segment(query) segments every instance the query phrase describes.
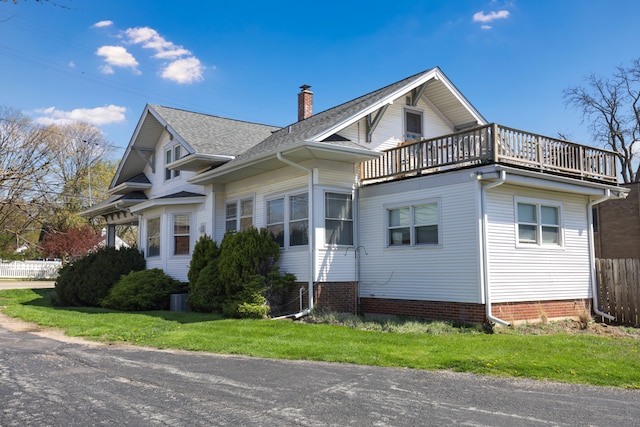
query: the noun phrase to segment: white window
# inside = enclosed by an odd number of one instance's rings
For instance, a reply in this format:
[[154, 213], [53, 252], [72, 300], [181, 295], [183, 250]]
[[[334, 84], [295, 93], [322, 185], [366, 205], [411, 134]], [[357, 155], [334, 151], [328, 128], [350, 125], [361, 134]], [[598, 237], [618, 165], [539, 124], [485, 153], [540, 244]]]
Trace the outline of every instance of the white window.
[[147, 257], [152, 257], [160, 255], [160, 217], [156, 218], [152, 218], [147, 220]]
[[274, 239], [278, 243], [280, 247], [284, 247], [285, 230], [284, 207], [284, 198], [278, 198], [278, 199], [267, 200], [267, 229]]
[[[165, 166], [181, 158], [181, 145], [176, 145], [176, 146], [169, 148], [165, 151]], [[172, 170], [165, 167], [165, 180], [169, 180], [176, 177], [180, 176], [180, 170]]]
[[538, 202], [521, 200], [516, 202], [517, 226], [517, 243], [522, 244], [545, 245], [562, 245], [561, 208], [559, 204], [551, 202]]
[[289, 246], [297, 246], [308, 245], [309, 234], [308, 219], [308, 209], [309, 205], [307, 192], [302, 194], [293, 195], [289, 197], [289, 215], [288, 222]]
[[388, 207], [386, 209], [387, 216], [388, 246], [408, 246], [431, 245], [438, 245], [440, 241], [439, 233], [440, 213], [438, 202], [429, 202], [427, 203], [420, 203]]
[[175, 214], [173, 217], [173, 231], [174, 251], [174, 255], [189, 255], [190, 251], [190, 214], [186, 213], [187, 214]]
[[237, 202], [231, 203], [226, 203], [226, 224], [225, 231], [230, 232], [237, 231], [238, 228], [237, 223]]
[[340, 245], [353, 246], [353, 220], [352, 197], [351, 193], [339, 193], [327, 192], [325, 195], [325, 241], [327, 245]]
[[244, 200], [228, 202], [225, 206], [226, 219], [225, 226], [225, 230], [228, 232], [250, 229], [253, 225], [253, 199], [244, 199]]
[[281, 247], [285, 247], [285, 242], [288, 247], [308, 245], [308, 193], [303, 193], [267, 200], [266, 205], [267, 219], [266, 221], [268, 230]]
[[423, 135], [423, 115], [421, 111], [409, 109], [408, 108], [404, 110], [405, 114], [405, 141], [409, 141], [413, 140], [422, 139]]

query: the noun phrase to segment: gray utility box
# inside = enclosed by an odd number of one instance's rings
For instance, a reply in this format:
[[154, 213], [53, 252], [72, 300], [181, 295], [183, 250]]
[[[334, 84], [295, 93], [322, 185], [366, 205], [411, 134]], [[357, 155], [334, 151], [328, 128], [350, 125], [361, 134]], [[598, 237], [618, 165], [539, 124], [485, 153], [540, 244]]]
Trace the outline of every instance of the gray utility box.
[[190, 311], [189, 306], [188, 308], [187, 301], [188, 293], [183, 293], [179, 294], [170, 294], [170, 311]]

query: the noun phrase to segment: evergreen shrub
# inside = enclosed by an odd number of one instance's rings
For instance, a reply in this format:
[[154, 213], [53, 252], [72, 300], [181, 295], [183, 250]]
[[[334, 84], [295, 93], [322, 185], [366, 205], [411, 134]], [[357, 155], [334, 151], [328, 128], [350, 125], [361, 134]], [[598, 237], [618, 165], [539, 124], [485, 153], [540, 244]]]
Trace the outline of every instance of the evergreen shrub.
[[97, 251], [64, 266], [60, 271], [55, 286], [56, 295], [55, 304], [59, 306], [89, 306], [98, 307], [103, 299], [107, 296], [110, 290], [120, 277], [133, 271], [145, 270], [146, 263], [143, 254], [136, 248], [126, 248], [116, 249], [112, 247], [104, 247]]
[[170, 294], [184, 293], [188, 290], [186, 284], [174, 279], [165, 273], [161, 269], [155, 268], [153, 269], [132, 272], [120, 278], [111, 289], [107, 297], [102, 300], [102, 306], [106, 308], [128, 311], [168, 310], [170, 303]]
[[[202, 244], [202, 248], [193, 251], [200, 253], [198, 262], [192, 261], [190, 272], [190, 293], [187, 302], [192, 310], [208, 312], [213, 311], [222, 311], [225, 316], [247, 318], [262, 318], [270, 312], [275, 312], [282, 306], [284, 298], [292, 288], [296, 277], [291, 274], [281, 275], [275, 264], [280, 254], [280, 246], [266, 229], [251, 228], [240, 232], [227, 233], [218, 250], [211, 249], [211, 243], [202, 239], [195, 245]], [[196, 270], [203, 264], [199, 259], [208, 259], [206, 267]]]

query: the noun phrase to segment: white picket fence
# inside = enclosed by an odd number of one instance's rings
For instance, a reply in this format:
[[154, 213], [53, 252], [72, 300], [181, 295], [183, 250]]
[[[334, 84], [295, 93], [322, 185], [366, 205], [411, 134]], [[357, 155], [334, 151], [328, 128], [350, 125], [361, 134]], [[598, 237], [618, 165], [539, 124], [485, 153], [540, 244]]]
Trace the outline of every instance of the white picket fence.
[[0, 261], [0, 278], [23, 279], [56, 279], [58, 275], [58, 272], [62, 265], [61, 261], [16, 261], [8, 262]]

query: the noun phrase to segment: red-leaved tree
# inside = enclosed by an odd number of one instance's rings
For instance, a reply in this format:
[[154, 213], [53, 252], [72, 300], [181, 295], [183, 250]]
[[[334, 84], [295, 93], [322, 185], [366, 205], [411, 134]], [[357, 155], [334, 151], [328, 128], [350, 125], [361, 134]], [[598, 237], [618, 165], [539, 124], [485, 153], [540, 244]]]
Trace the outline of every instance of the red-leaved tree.
[[90, 226], [83, 226], [78, 228], [72, 228], [63, 233], [59, 232], [50, 234], [45, 237], [42, 242], [42, 247], [48, 256], [61, 258], [65, 264], [66, 263], [85, 256], [90, 252], [96, 249], [103, 237]]

